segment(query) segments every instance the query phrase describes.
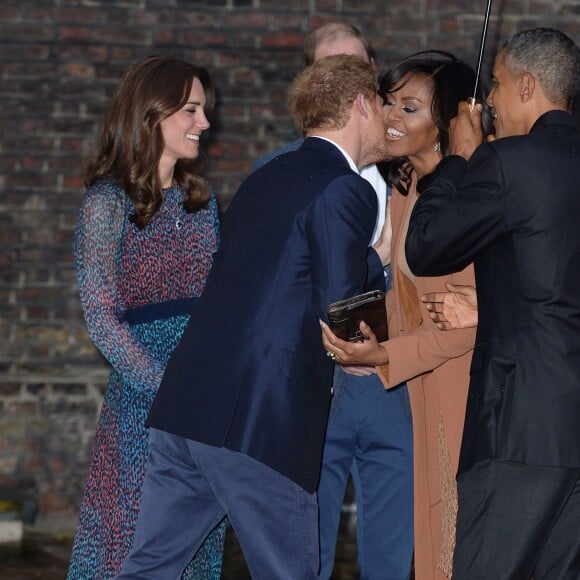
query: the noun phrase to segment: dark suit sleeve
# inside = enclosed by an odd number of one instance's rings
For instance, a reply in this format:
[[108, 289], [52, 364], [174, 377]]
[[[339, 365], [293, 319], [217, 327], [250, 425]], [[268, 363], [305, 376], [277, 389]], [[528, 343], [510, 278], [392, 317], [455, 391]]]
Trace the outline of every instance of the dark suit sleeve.
[[405, 245], [406, 256], [410, 268], [417, 276], [437, 276], [459, 271], [472, 262], [479, 251], [504, 232], [506, 213], [506, 199], [503, 173], [499, 158], [494, 150], [488, 145], [484, 145], [476, 150], [469, 163], [459, 156], [451, 156], [442, 160], [431, 183], [419, 197], [412, 214]]
[[368, 248], [376, 220], [377, 206], [376, 196], [371, 185], [359, 176], [352, 174], [333, 181], [317, 199], [313, 205], [306, 221], [306, 232], [312, 263], [313, 305], [319, 317], [326, 320], [326, 310], [329, 303], [363, 293], [369, 281], [377, 281], [384, 271], [376, 253]]

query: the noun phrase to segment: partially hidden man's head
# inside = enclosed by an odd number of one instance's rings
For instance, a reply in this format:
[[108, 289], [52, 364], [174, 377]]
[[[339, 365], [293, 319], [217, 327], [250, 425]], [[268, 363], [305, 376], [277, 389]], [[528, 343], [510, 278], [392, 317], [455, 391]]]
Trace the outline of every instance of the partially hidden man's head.
[[304, 58], [306, 66], [310, 66], [315, 61], [325, 57], [340, 54], [348, 54], [357, 56], [369, 62], [373, 62], [372, 51], [368, 42], [359, 28], [353, 25], [340, 22], [331, 22], [323, 25], [311, 32], [305, 41], [304, 50]]
[[305, 135], [317, 130], [339, 130], [345, 127], [350, 118], [352, 107], [359, 94], [372, 106], [375, 106], [377, 99], [377, 84], [374, 66], [358, 57], [350, 55], [335, 55], [316, 61], [297, 76], [290, 87], [288, 95], [288, 108], [298, 130]]

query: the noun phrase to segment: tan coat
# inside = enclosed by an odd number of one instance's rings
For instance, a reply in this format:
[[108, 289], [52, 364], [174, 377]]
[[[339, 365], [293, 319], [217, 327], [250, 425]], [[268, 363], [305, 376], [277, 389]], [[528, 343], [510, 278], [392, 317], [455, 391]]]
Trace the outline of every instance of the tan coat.
[[407, 381], [413, 417], [415, 498], [415, 580], [431, 580], [450, 576], [455, 537], [455, 521], [457, 506], [455, 476], [457, 469], [469, 380], [469, 370], [476, 329], [440, 331], [431, 320], [419, 298], [424, 292], [445, 291], [444, 282], [475, 285], [472, 265], [458, 274], [438, 277], [418, 277], [412, 282], [399, 268], [397, 259], [406, 229], [410, 207], [416, 194], [413, 188], [407, 197], [394, 190], [390, 209], [393, 229], [392, 256], [393, 288], [387, 296], [388, 322], [390, 340], [383, 343], [389, 354], [389, 364], [378, 367], [379, 376], [387, 389]]

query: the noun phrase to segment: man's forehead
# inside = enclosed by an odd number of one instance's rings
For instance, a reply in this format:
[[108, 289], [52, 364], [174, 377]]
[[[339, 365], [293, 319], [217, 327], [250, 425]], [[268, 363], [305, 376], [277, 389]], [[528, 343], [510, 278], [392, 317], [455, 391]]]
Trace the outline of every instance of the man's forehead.
[[498, 70], [505, 68], [505, 49], [500, 49], [495, 58], [493, 67], [494, 73]]
[[358, 56], [368, 61], [367, 51], [360, 40], [354, 37], [337, 37], [339, 38], [326, 39], [320, 42], [315, 51], [315, 58], [316, 60], [330, 56], [341, 55], [341, 54]]

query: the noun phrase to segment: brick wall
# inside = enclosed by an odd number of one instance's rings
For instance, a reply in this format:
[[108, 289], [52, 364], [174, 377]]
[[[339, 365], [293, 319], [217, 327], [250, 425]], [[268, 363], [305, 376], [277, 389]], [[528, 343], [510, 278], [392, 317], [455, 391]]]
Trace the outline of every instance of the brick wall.
[[[82, 191], [82, 175], [103, 110], [122, 72], [131, 63], [151, 53], [171, 53], [203, 64], [212, 71], [219, 91], [219, 105], [209, 146], [209, 174], [224, 209], [255, 158], [295, 136], [285, 108], [285, 91], [291, 77], [302, 66], [301, 47], [307, 31], [333, 18], [359, 24], [372, 42], [380, 68], [390, 65], [399, 57], [422, 48], [444, 48], [475, 62], [485, 1], [455, 0], [121, 0], [117, 2], [93, 0], [3, 0], [0, 6], [1, 143], [0, 150], [0, 485], [14, 485], [37, 494], [44, 523], [52, 516], [74, 521], [108, 367], [87, 338], [78, 301], [71, 258], [71, 236]], [[499, 37], [527, 26], [553, 25], [580, 40], [580, 0], [503, 0], [496, 3], [490, 29], [486, 72]]]

